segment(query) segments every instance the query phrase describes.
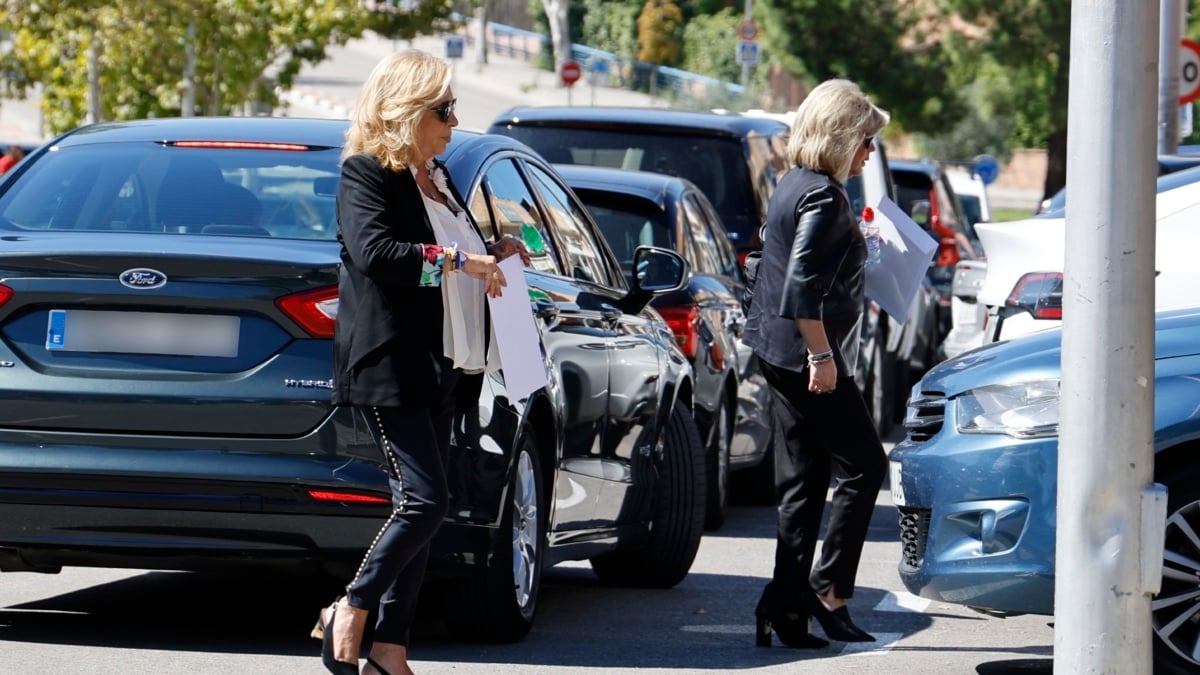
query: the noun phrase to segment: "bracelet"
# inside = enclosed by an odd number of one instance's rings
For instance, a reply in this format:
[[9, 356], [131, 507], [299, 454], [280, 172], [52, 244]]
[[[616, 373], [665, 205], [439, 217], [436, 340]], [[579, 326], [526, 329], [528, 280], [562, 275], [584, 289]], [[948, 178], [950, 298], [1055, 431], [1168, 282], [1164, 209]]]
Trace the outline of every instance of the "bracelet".
[[818, 353], [810, 353], [807, 358], [808, 363], [814, 365], [828, 361], [832, 359], [834, 354], [832, 349]]
[[461, 251], [456, 251], [455, 268], [464, 268], [467, 263], [468, 259], [466, 254]]
[[457, 257], [457, 248], [453, 245], [443, 247], [443, 273], [448, 273], [453, 271], [456, 269]]

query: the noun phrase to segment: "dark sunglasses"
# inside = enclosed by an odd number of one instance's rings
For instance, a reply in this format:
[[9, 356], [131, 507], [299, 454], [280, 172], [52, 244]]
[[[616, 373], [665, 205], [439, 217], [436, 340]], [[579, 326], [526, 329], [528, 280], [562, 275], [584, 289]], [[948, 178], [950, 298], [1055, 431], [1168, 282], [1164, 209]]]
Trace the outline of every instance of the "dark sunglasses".
[[874, 136], [867, 136], [862, 143], [863, 150], [870, 149], [874, 141]]
[[456, 108], [457, 99], [452, 99], [437, 107], [429, 108], [429, 109], [437, 114], [442, 123], [448, 123]]

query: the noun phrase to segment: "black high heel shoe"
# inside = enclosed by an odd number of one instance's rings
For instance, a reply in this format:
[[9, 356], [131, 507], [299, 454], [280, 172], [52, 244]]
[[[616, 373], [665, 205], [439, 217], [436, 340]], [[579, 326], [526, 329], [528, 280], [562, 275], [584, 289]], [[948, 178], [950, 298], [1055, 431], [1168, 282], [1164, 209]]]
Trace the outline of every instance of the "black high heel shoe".
[[854, 624], [849, 615], [848, 607], [844, 605], [835, 610], [828, 610], [815, 593], [804, 594], [803, 603], [812, 616], [821, 624], [823, 630], [830, 639], [847, 642], [874, 642], [876, 638]]
[[334, 622], [339, 598], [329, 609], [329, 619], [325, 623], [323, 615], [319, 617], [316, 625], [311, 633], [312, 637], [322, 639], [322, 649], [321, 656], [323, 665], [334, 675], [361, 675], [357, 662], [352, 663], [337, 660], [334, 656]]
[[828, 642], [809, 633], [810, 621], [807, 615], [796, 612], [789, 612], [783, 609], [783, 603], [779, 601], [770, 583], [763, 591], [755, 610], [756, 622], [756, 647], [770, 647], [772, 643], [772, 630], [779, 638], [781, 643], [788, 647], [810, 649], [826, 647]]
[[367, 660], [368, 664], [375, 668], [381, 675], [391, 675], [387, 670], [382, 667], [379, 663], [368, 656], [366, 660]]

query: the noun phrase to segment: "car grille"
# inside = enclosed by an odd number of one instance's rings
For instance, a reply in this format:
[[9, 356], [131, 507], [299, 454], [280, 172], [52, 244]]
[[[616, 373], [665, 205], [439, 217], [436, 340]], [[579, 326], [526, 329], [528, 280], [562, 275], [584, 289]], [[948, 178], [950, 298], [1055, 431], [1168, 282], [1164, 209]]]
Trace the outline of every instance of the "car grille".
[[924, 558], [932, 510], [906, 507], [898, 507], [902, 549], [901, 566], [907, 569], [914, 570], [919, 569]]
[[943, 425], [946, 402], [944, 395], [939, 392], [918, 392], [914, 391], [907, 404], [907, 410], [904, 422], [909, 441], [917, 443], [926, 441], [939, 432]]

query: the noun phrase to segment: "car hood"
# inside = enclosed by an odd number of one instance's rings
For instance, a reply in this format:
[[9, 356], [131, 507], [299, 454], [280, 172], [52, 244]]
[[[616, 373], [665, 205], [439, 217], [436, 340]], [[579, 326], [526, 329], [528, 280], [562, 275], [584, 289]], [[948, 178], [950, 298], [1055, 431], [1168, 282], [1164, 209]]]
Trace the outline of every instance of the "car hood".
[[[938, 364], [923, 377], [916, 387], [925, 392], [940, 392], [949, 398], [981, 386], [1014, 383], [1060, 376], [1061, 329], [1054, 329], [984, 346]], [[1200, 354], [1200, 307], [1186, 308], [1156, 313], [1155, 340], [1155, 360]]]
[[[1064, 218], [1033, 218], [1025, 220], [999, 223], [980, 223], [976, 228], [987, 254], [987, 275], [977, 297], [987, 306], [1002, 306], [1022, 275], [1031, 272], [1062, 272], [1065, 265], [1066, 222]], [[1195, 264], [1195, 253], [1200, 247], [1200, 194], [1190, 186], [1158, 194], [1157, 206], [1155, 271], [1156, 309], [1162, 309], [1193, 306], [1200, 303], [1200, 267]]]

